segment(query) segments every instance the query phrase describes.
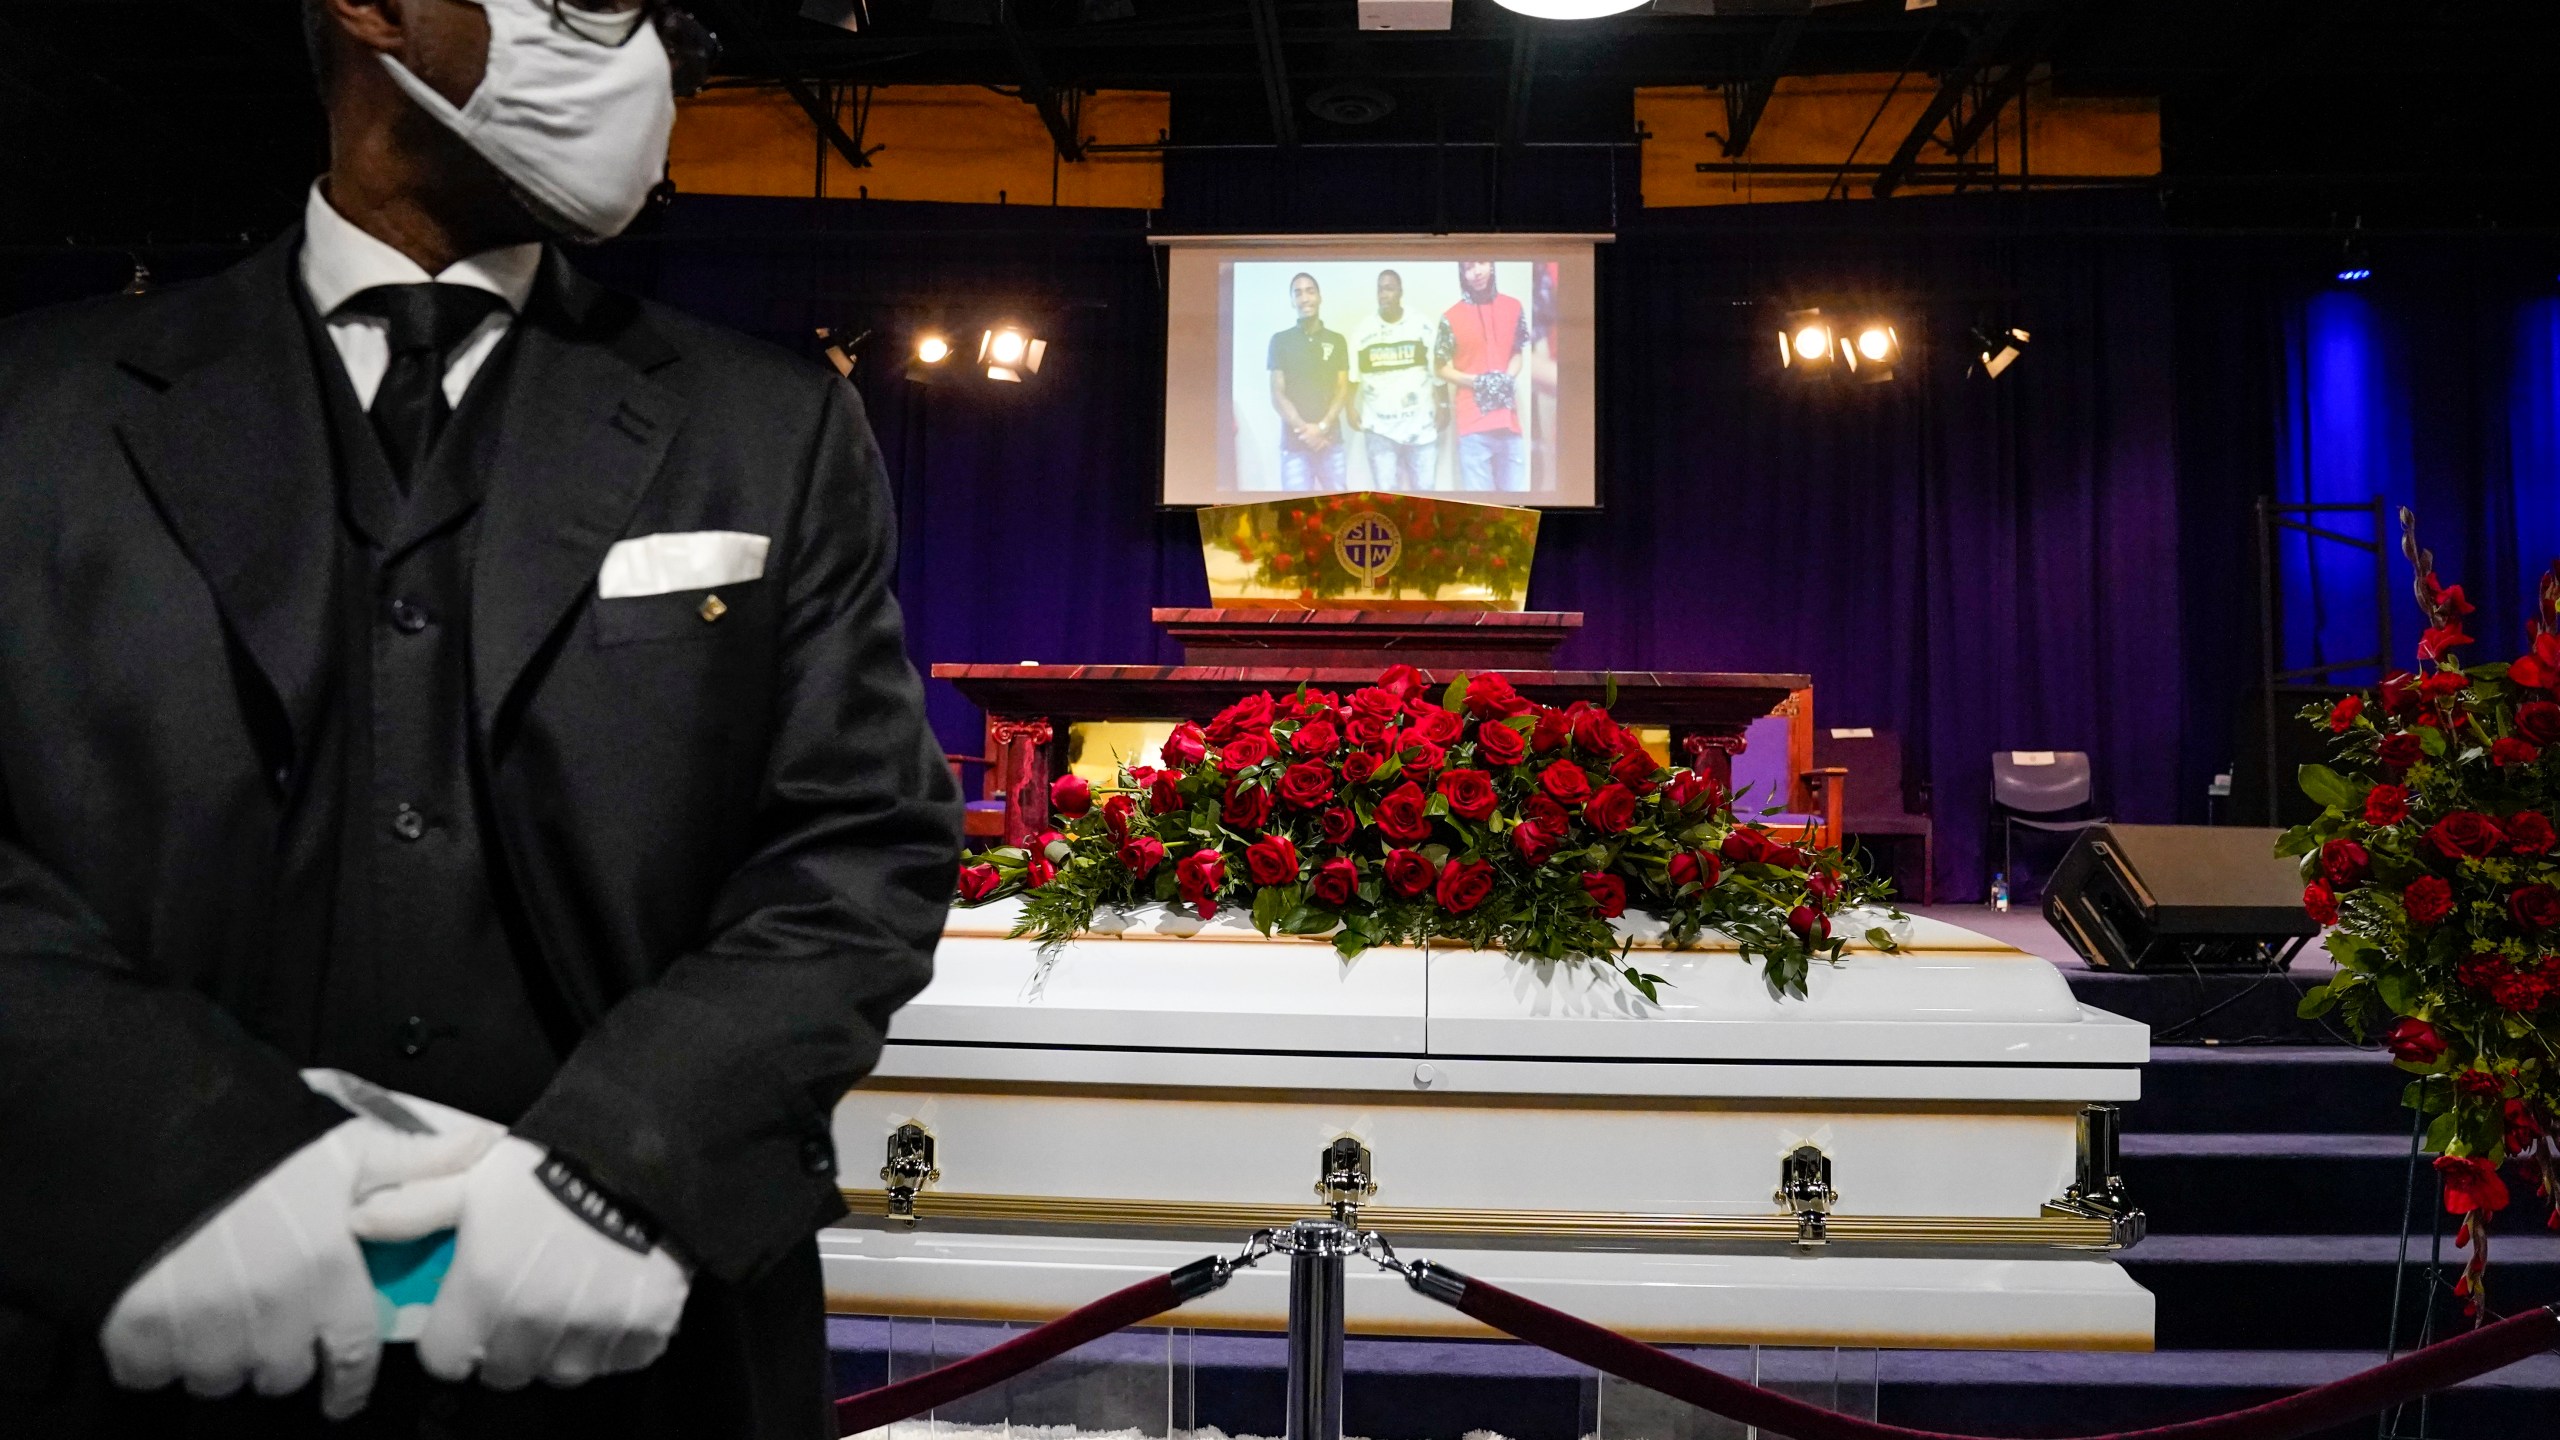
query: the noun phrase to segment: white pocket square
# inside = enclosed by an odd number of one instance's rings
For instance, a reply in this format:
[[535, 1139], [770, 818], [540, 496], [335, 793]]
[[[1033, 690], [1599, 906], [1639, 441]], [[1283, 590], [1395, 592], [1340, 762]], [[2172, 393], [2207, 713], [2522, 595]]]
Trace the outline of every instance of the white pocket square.
[[728, 531], [703, 531], [655, 534], [620, 541], [609, 550], [597, 578], [598, 599], [634, 598], [710, 588], [760, 579], [771, 543], [768, 536]]

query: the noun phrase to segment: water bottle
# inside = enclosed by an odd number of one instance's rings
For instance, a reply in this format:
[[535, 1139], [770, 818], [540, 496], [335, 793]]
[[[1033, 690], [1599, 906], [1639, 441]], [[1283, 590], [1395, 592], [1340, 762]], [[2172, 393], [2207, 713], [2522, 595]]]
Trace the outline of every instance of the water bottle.
[[1995, 872], [1990, 885], [1989, 903], [1994, 910], [2004, 914], [2010, 911], [2010, 890], [2004, 872]]

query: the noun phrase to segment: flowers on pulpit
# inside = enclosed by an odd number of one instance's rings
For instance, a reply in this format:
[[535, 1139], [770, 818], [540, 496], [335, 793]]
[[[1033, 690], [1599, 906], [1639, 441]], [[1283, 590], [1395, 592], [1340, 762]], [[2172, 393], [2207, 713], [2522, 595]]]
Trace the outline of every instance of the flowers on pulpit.
[[[1550, 960], [1604, 963], [1650, 998], [1661, 980], [1642, 971], [1614, 923], [1633, 909], [1660, 917], [1668, 943], [1686, 946], [1711, 930], [1734, 939], [1781, 993], [1803, 994], [1812, 962], [1837, 960], [1849, 943], [1835, 922], [1846, 912], [1883, 905], [1889, 890], [1857, 857], [1735, 815], [1734, 799], [1710, 776], [1662, 764], [1600, 704], [1538, 705], [1499, 676], [1458, 677], [1435, 696], [1412, 667], [1398, 666], [1347, 697], [1314, 690], [1249, 696], [1205, 723], [1180, 725], [1162, 747], [1162, 767], [1128, 766], [1103, 796], [1075, 776], [1059, 780], [1049, 798], [1065, 829], [963, 868], [958, 893], [964, 904], [1025, 894], [1023, 933], [1058, 945], [1089, 929], [1099, 909], [1158, 902], [1207, 918], [1232, 908], [1265, 933], [1328, 937], [1346, 958], [1373, 946], [1443, 939]], [[1877, 926], [1864, 938], [1891, 950], [1890, 934]]]
[[2303, 999], [2306, 1017], [2335, 1011], [2361, 1036], [2374, 1036], [2415, 1079], [2404, 1098], [2424, 1116], [2447, 1211], [2461, 1218], [2460, 1240], [2472, 1249], [2460, 1290], [2478, 1308], [2491, 1218], [2512, 1200], [2500, 1168], [2522, 1168], [2547, 1202], [2560, 1196], [2560, 949], [2560, 735], [2560, 561], [2545, 577], [2526, 652], [2508, 662], [2461, 666], [2458, 651], [2476, 643], [2463, 627], [2475, 609], [2458, 585], [2441, 585], [2404, 509], [2403, 545], [2428, 622], [2414, 672], [2388, 674], [2374, 690], [2304, 710], [2303, 719], [2333, 735], [2337, 764], [2303, 766], [2300, 781], [2323, 815], [2284, 834], [2278, 853], [2301, 857], [2306, 912], [2324, 926], [2339, 973]]

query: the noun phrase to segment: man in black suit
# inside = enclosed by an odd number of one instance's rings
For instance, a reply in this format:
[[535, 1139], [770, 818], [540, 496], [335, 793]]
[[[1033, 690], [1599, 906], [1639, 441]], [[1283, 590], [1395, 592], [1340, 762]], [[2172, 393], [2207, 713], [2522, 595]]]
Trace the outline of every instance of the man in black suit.
[[[957, 801], [903, 648], [883, 466], [853, 391], [815, 367], [580, 280], [545, 235], [607, 235], [629, 220], [664, 151], [671, 16], [651, 0], [310, 0], [333, 152], [301, 227], [214, 280], [0, 324], [0, 1432], [16, 1435], [811, 1436], [830, 1434], [816, 1229], [841, 1213], [829, 1113], [877, 1057], [890, 1014], [927, 979], [957, 851]], [[354, 1234], [396, 1238], [459, 1225], [419, 1349], [381, 1345]]]

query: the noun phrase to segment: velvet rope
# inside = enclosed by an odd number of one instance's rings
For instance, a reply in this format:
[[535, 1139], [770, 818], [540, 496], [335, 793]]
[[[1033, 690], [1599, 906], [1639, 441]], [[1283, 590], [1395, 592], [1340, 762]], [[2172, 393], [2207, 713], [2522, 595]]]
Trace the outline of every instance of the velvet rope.
[[[1969, 1437], [1861, 1421], [1728, 1377], [1489, 1284], [1427, 1262], [1414, 1266], [1413, 1288], [1516, 1338], [1731, 1419], [1799, 1440], [1977, 1440]], [[2371, 1414], [2524, 1359], [2560, 1341], [2560, 1309], [2538, 1309], [2480, 1328], [2340, 1380], [2240, 1411], [2164, 1426], [2091, 1437], [2084, 1440], [2288, 1440]]]
[[1225, 1283], [1229, 1271], [1225, 1263], [1211, 1258], [1132, 1285], [977, 1354], [908, 1379], [839, 1399], [836, 1404], [838, 1435], [852, 1435], [900, 1422], [1000, 1383], [1082, 1344], [1165, 1313]]

